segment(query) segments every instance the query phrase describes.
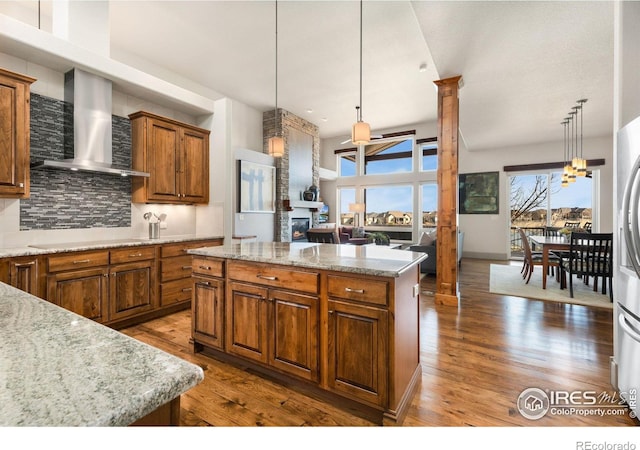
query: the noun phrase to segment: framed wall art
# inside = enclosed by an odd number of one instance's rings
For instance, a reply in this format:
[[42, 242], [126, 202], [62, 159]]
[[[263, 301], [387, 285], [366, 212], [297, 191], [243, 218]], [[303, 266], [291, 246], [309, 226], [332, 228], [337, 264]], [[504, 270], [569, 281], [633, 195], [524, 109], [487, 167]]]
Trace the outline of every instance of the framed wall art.
[[459, 174], [459, 214], [499, 214], [499, 172], [485, 172], [481, 173]]
[[275, 213], [275, 177], [276, 171], [275, 167], [265, 165], [243, 160], [239, 160], [239, 212]]

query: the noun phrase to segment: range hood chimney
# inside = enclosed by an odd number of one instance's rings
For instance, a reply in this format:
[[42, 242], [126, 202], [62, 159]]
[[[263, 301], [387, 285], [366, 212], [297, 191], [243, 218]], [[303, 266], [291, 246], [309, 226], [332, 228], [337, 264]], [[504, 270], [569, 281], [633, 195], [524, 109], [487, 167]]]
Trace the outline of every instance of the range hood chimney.
[[47, 160], [34, 164], [32, 168], [52, 168], [96, 172], [126, 176], [136, 176], [149, 177], [149, 173], [114, 167], [112, 161], [112, 87], [111, 81], [78, 69], [73, 69], [65, 74], [65, 101], [74, 105], [73, 116], [73, 127], [74, 155], [73, 159], [55, 160]]

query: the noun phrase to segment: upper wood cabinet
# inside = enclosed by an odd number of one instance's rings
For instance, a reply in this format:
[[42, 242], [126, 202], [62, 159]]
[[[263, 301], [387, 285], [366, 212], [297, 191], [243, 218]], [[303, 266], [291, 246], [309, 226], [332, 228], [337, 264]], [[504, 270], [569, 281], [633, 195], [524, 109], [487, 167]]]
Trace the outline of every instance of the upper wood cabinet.
[[207, 204], [209, 200], [209, 131], [143, 111], [128, 115], [132, 122], [132, 169], [150, 173], [150, 177], [132, 177], [132, 201], [138, 203]]
[[0, 69], [0, 197], [19, 198], [29, 198], [30, 187], [30, 86], [36, 79], [27, 76]]

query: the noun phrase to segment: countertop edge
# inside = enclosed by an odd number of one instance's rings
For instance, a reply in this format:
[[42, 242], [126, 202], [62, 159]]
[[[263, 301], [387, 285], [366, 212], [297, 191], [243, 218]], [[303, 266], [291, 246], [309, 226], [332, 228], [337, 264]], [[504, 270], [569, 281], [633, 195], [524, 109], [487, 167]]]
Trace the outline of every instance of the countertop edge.
[[[0, 258], [6, 258], [26, 256], [34, 256], [59, 253], [74, 252], [115, 248], [124, 247], [132, 247], [167, 244], [174, 243], [207, 240], [224, 239], [224, 236], [171, 236], [171, 237], [152, 239], [138, 238], [97, 241], [92, 241], [73, 243], [61, 243], [60, 247], [42, 248], [37, 248], [35, 243], [31, 246], [8, 248], [0, 248]], [[45, 244], [52, 247], [58, 244]]]

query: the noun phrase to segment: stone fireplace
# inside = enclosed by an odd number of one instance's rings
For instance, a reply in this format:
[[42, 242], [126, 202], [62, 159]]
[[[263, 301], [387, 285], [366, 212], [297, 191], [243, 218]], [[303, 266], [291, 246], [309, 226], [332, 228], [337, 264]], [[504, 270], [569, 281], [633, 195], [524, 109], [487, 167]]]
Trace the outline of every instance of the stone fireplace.
[[275, 134], [276, 126], [281, 130], [285, 146], [284, 155], [276, 160], [276, 199], [275, 232], [274, 241], [279, 242], [291, 242], [293, 238], [293, 220], [308, 219], [309, 223], [308, 227], [317, 226], [319, 214], [314, 203], [303, 201], [302, 193], [312, 185], [319, 186], [319, 131], [317, 126], [283, 109], [278, 109], [276, 113], [273, 109], [263, 113], [263, 152], [268, 152], [268, 139]]

